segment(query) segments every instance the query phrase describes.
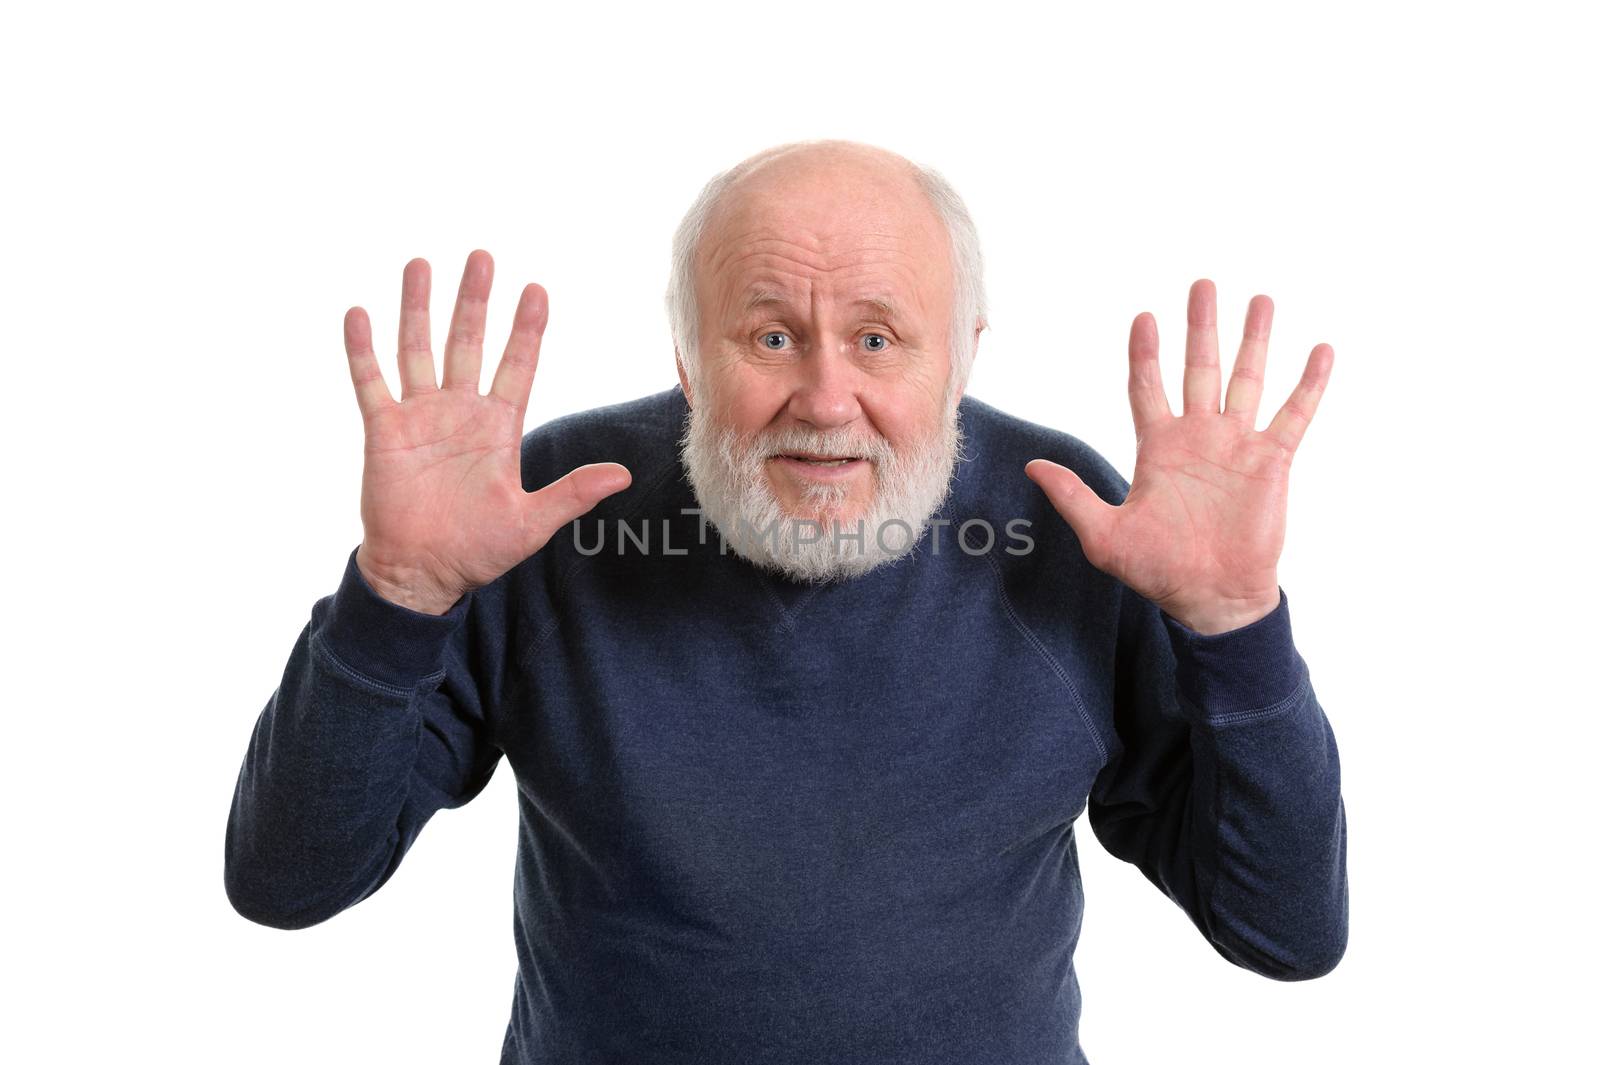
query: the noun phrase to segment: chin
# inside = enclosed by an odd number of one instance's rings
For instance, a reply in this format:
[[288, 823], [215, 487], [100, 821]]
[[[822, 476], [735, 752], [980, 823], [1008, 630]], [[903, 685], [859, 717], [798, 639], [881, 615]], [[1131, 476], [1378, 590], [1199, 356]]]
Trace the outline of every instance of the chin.
[[827, 531], [832, 531], [836, 523], [842, 531], [851, 531], [865, 520], [866, 512], [863, 508], [841, 510], [803, 506], [793, 510], [785, 510], [785, 517], [794, 522], [803, 523], [814, 523]]
[[791, 496], [787, 498], [779, 497], [781, 510], [787, 519], [799, 521], [807, 520], [828, 523], [838, 521], [842, 525], [848, 525], [864, 519], [871, 509], [872, 498], [861, 501], [850, 499], [840, 502]]

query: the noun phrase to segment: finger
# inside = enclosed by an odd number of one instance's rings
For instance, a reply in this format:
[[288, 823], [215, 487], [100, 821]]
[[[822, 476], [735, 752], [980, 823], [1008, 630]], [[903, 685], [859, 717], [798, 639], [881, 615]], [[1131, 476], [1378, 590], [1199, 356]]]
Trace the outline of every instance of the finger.
[[1188, 303], [1185, 366], [1183, 385], [1184, 413], [1217, 413], [1219, 406], [1220, 376], [1216, 322], [1216, 296], [1214, 284], [1206, 279], [1199, 279], [1191, 286]]
[[368, 418], [395, 402], [388, 389], [372, 347], [370, 322], [366, 312], [361, 307], [352, 307], [346, 313], [343, 324], [345, 349], [358, 404], [364, 418]]
[[429, 310], [431, 273], [427, 260], [416, 258], [407, 263], [403, 275], [398, 357], [402, 401], [411, 395], [437, 389], [431, 346]]
[[1143, 312], [1134, 319], [1129, 338], [1129, 397], [1137, 437], [1141, 436], [1149, 425], [1171, 417], [1159, 366], [1159, 346], [1155, 318], [1148, 312]]
[[1086, 557], [1097, 566], [1107, 557], [1116, 508], [1106, 503], [1071, 470], [1049, 460], [1037, 459], [1025, 465], [1025, 472], [1045, 493], [1052, 504], [1077, 535]]
[[1265, 431], [1270, 436], [1291, 452], [1297, 448], [1314, 413], [1330, 376], [1333, 359], [1333, 349], [1328, 344], [1319, 344], [1312, 351], [1298, 384]]
[[524, 502], [522, 517], [525, 545], [528, 556], [537, 552], [560, 528], [586, 513], [605, 498], [628, 487], [631, 482], [631, 474], [626, 467], [616, 463], [592, 463], [578, 468], [537, 492], [529, 493]]
[[526, 409], [548, 315], [547, 292], [538, 284], [529, 284], [524, 288], [515, 314], [511, 333], [491, 386], [491, 393], [521, 411]]
[[1256, 295], [1249, 303], [1241, 346], [1229, 380], [1224, 413], [1243, 419], [1253, 430], [1257, 414], [1264, 378], [1265, 364], [1274, 308], [1272, 301], [1266, 295]]
[[493, 277], [493, 260], [487, 251], [479, 249], [469, 254], [463, 273], [445, 347], [443, 388], [471, 389], [476, 395], [481, 383], [481, 363], [488, 299]]

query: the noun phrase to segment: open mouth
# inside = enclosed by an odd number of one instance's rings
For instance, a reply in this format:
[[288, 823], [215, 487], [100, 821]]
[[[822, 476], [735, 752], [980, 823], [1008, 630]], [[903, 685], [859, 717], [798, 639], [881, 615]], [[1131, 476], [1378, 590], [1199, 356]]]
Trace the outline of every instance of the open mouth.
[[838, 465], [844, 465], [848, 462], [861, 462], [861, 457], [853, 454], [814, 454], [809, 451], [792, 451], [792, 453], [780, 454], [773, 459], [786, 459], [790, 462], [802, 462], [807, 465], [815, 465], [824, 469], [829, 469]]
[[821, 467], [834, 467], [859, 460], [858, 456], [833, 456], [817, 455], [806, 453], [793, 453], [779, 456], [778, 457]]
[[845, 474], [859, 466], [865, 464], [867, 460], [859, 456], [821, 454], [805, 452], [780, 453], [772, 456], [772, 460], [781, 466], [802, 475], [821, 476], [836, 476]]

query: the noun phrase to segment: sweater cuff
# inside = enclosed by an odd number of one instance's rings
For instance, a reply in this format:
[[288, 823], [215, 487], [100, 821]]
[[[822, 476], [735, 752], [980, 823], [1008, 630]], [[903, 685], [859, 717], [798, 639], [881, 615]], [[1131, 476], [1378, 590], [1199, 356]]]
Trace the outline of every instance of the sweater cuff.
[[1296, 696], [1307, 677], [1305, 663], [1293, 645], [1287, 594], [1280, 588], [1280, 603], [1269, 614], [1237, 629], [1209, 635], [1196, 632], [1162, 611], [1161, 616], [1173, 645], [1178, 691], [1207, 721], [1276, 709]]
[[471, 594], [463, 595], [444, 616], [423, 613], [385, 599], [370, 586], [355, 561], [359, 545], [349, 554], [342, 579], [316, 632], [326, 650], [348, 668], [381, 685], [411, 689], [425, 679], [442, 672], [441, 661], [449, 638], [468, 613]]

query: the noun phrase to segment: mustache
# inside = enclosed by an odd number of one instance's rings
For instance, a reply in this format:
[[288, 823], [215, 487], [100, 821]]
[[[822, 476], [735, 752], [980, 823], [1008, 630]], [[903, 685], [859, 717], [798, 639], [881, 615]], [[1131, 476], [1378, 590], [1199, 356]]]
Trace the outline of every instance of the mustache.
[[835, 432], [811, 430], [798, 426], [791, 426], [780, 429], [761, 431], [740, 442], [741, 448], [747, 455], [752, 454], [764, 459], [787, 454], [802, 453], [821, 455], [850, 456], [874, 461], [887, 460], [896, 454], [894, 447], [881, 435], [852, 432]]

